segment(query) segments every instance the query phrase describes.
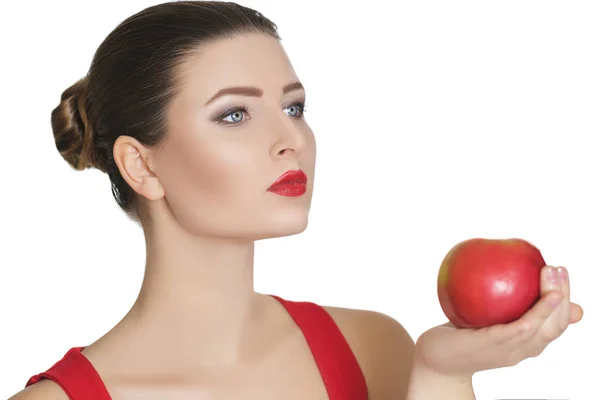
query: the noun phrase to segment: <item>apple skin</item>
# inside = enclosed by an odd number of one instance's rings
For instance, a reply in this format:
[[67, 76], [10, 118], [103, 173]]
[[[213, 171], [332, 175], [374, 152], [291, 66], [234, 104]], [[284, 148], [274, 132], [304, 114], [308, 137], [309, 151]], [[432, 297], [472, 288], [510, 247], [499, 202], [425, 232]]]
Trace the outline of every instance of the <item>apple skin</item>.
[[519, 238], [497, 239], [474, 238], [459, 243], [452, 248], [443, 259], [438, 273], [438, 297], [443, 311], [452, 324], [458, 328], [483, 328], [498, 324], [510, 323], [518, 319], [534, 305], [540, 297], [540, 271], [546, 264], [541, 252], [533, 245], [527, 241]]

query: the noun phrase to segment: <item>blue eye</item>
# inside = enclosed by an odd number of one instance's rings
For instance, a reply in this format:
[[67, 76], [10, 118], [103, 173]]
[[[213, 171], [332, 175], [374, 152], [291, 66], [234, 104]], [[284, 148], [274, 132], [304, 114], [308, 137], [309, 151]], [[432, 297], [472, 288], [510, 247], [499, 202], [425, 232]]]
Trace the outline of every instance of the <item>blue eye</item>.
[[293, 109], [296, 111], [287, 114], [293, 117], [298, 118], [302, 117], [305, 111], [306, 111], [306, 107], [305, 103], [299, 102], [286, 107], [286, 110]]
[[[248, 106], [240, 106], [228, 110], [222, 113], [215, 118], [214, 119], [215, 122], [222, 125], [231, 126], [237, 125], [247, 120], [248, 110]], [[284, 108], [286, 114], [294, 118], [301, 119], [306, 111], [306, 107], [305, 103], [301, 102], [297, 102], [288, 106]]]
[[240, 106], [227, 110], [214, 118], [214, 122], [223, 125], [235, 125], [239, 124], [243, 121], [245, 116], [248, 112], [248, 108], [245, 106]]
[[230, 117], [232, 118], [232, 121], [228, 121], [226, 122], [234, 123], [238, 123], [242, 121], [244, 116], [245, 110], [240, 109], [229, 114], [224, 118], [223, 119], [225, 120]]

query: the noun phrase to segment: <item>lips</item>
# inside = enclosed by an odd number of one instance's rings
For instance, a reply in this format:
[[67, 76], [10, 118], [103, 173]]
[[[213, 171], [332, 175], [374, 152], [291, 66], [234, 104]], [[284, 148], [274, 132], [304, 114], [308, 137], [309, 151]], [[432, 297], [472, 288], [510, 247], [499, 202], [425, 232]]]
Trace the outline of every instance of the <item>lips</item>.
[[300, 196], [306, 192], [307, 175], [301, 170], [290, 170], [281, 175], [270, 187], [267, 191], [284, 196]]

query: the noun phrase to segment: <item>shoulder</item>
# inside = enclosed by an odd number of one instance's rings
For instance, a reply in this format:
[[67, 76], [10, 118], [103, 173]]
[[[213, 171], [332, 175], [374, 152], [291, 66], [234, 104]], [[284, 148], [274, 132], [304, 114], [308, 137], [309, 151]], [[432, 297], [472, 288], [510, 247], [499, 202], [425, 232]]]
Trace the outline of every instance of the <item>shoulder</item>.
[[44, 379], [26, 388], [8, 399], [9, 400], [69, 400], [69, 398], [60, 386], [51, 380]]
[[374, 311], [326, 306], [322, 306], [331, 316], [348, 342], [363, 372], [369, 389], [369, 398], [375, 400], [405, 398], [410, 372], [412, 367], [414, 352], [414, 341], [405, 328], [395, 319], [383, 313]]

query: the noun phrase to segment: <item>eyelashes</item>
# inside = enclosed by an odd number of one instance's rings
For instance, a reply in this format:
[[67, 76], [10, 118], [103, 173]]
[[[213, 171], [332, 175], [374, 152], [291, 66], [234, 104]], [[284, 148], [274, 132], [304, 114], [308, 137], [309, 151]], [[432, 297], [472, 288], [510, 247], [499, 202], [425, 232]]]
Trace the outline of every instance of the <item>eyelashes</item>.
[[[244, 122], [248, 118], [244, 117], [248, 114], [248, 107], [245, 105], [241, 105], [227, 110], [215, 117], [212, 121], [220, 125], [231, 126], [239, 125]], [[306, 110], [306, 102], [296, 102], [291, 104], [284, 108], [284, 111], [293, 107], [297, 107], [298, 109], [297, 115], [292, 115], [291, 118], [302, 119]], [[225, 119], [229, 117], [234, 117], [232, 121], [226, 121]]]

